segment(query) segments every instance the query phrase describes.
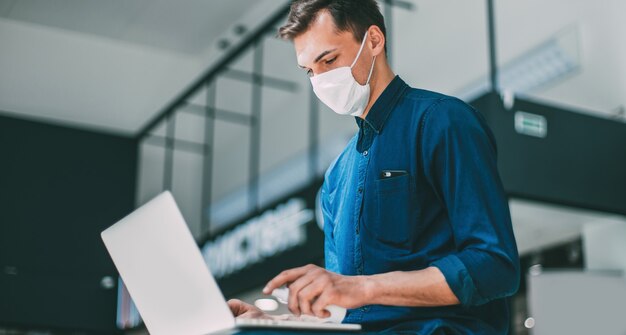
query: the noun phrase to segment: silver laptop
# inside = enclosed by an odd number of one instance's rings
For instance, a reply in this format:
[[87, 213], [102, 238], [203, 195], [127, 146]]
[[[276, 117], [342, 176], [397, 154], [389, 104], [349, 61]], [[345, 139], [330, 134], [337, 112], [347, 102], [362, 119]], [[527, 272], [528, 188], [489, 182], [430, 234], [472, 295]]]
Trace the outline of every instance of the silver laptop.
[[226, 333], [243, 328], [281, 328], [323, 330], [360, 330], [361, 326], [357, 324], [340, 324], [309, 322], [305, 321], [254, 319], [236, 319], [232, 314], [220, 290], [208, 268], [170, 192], [165, 191], [109, 228], [102, 232], [101, 236], [149, 332], [154, 335], [163, 334], [193, 335], [215, 333]]

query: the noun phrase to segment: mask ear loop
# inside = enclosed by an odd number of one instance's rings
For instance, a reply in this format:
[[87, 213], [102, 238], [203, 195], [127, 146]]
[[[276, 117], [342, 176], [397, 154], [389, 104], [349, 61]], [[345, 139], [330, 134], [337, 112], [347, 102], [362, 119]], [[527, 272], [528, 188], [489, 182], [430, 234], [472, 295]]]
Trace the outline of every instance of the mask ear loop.
[[353, 68], [357, 61], [364, 47], [366, 39], [367, 39], [368, 34], [367, 30], [366, 32], [359, 50], [356, 57], [355, 58], [353, 62], [350, 67], [351, 68]]
[[369, 84], [371, 76], [373, 72], [374, 67], [376, 58], [376, 56], [373, 57], [372, 65], [369, 72], [368, 78], [366, 82], [366, 85]]

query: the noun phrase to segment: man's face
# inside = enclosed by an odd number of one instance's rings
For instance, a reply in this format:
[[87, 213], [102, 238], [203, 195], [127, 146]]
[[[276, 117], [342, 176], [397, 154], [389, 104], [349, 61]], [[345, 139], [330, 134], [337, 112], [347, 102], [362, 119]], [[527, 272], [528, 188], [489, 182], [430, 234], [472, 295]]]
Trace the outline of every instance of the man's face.
[[[306, 71], [309, 76], [314, 76], [339, 67], [350, 66], [354, 60], [361, 45], [360, 41], [356, 41], [351, 31], [338, 32], [335, 26], [334, 20], [328, 11], [323, 10], [318, 14], [316, 19], [311, 24], [308, 30], [293, 39], [298, 65]], [[360, 84], [365, 84], [372, 62], [372, 51], [367, 41], [363, 50], [352, 71], [355, 78]]]

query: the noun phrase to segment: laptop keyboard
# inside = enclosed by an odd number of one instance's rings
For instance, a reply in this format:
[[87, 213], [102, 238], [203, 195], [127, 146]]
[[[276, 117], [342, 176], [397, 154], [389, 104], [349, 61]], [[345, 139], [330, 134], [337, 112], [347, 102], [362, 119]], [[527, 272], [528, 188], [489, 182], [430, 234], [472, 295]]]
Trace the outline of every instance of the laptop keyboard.
[[277, 325], [281, 323], [282, 321], [275, 320], [271, 319], [255, 319], [251, 318], [249, 319], [238, 319], [237, 322], [238, 324], [253, 325]]

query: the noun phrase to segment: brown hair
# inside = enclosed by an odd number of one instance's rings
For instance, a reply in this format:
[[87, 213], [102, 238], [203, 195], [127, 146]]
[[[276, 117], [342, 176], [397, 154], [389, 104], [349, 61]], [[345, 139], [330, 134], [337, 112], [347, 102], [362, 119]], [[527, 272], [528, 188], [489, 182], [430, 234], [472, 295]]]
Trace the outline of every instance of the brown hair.
[[285, 40], [292, 40], [297, 36], [305, 32], [316, 18], [319, 12], [323, 10], [327, 10], [333, 18], [336, 27], [340, 32], [347, 31], [351, 32], [357, 42], [361, 42], [368, 28], [372, 25], [377, 25], [386, 38], [386, 31], [383, 17], [378, 6], [377, 0], [296, 0], [292, 2], [286, 24], [279, 28], [278, 36]]

